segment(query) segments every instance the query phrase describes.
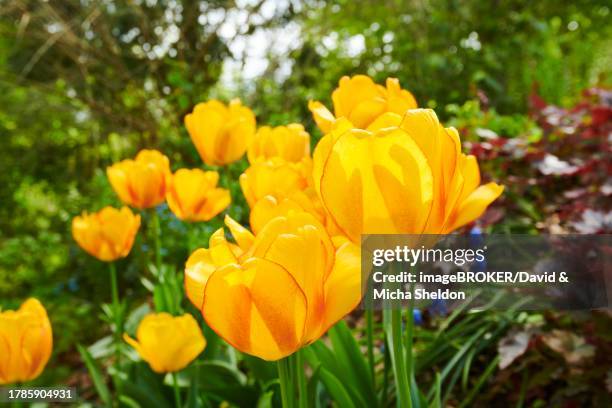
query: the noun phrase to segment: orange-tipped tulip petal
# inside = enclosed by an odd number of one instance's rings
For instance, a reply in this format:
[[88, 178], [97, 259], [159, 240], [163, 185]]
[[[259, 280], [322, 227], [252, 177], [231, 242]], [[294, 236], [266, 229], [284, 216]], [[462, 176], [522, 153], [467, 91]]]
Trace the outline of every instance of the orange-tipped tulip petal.
[[160, 373], [177, 372], [189, 365], [205, 349], [206, 341], [197, 322], [191, 314], [175, 317], [167, 313], [158, 313], [145, 316], [137, 329], [136, 340], [124, 333], [124, 340], [136, 350], [144, 361], [148, 363], [153, 371]]
[[370, 77], [363, 75], [356, 75], [352, 77], [345, 76], [340, 79], [338, 88], [333, 91], [332, 98], [334, 109], [334, 115], [319, 102], [311, 101], [308, 106], [317, 124], [325, 135], [330, 132], [336, 119], [344, 118], [351, 122], [354, 127], [361, 129], [365, 129], [381, 115], [387, 112], [402, 114], [407, 110], [417, 108], [417, 102], [411, 93], [401, 88], [398, 80], [394, 78], [387, 78], [386, 87], [376, 84]]
[[461, 153], [459, 137], [455, 129], [444, 129], [431, 109], [407, 110], [403, 117], [391, 112], [385, 113], [372, 122], [367, 130], [351, 128], [349, 120], [339, 120], [335, 122], [331, 132], [322, 139], [315, 150], [313, 168], [314, 184], [329, 215], [340, 230], [355, 243], [359, 243], [361, 234], [385, 233], [390, 234], [446, 234], [474, 220], [501, 194], [504, 188], [493, 183], [480, 187], [480, 176], [475, 158]]
[[225, 165], [238, 160], [243, 156], [255, 133], [256, 121], [253, 112], [247, 107], [243, 106], [239, 100], [232, 100], [228, 106], [216, 100], [213, 100], [196, 105], [193, 112], [185, 116], [185, 124], [192, 140], [202, 160], [209, 165]]
[[128, 159], [114, 164], [107, 168], [107, 175], [112, 187], [123, 203], [136, 208], [143, 209], [154, 207], [162, 203], [165, 199], [167, 178], [170, 172], [169, 161], [167, 157], [158, 151], [154, 150], [141, 150], [134, 160]]
[[219, 176], [217, 172], [211, 171], [203, 171], [199, 169], [180, 169], [169, 177], [166, 199], [171, 210], [179, 219], [187, 221], [208, 221], [227, 208], [231, 201], [229, 190], [217, 187]]
[[213, 273], [206, 286], [203, 307], [203, 315], [210, 327], [229, 343], [240, 350], [267, 360], [275, 360], [288, 355], [300, 347], [306, 316], [306, 298], [293, 277], [280, 266], [265, 259], [250, 259], [242, 265], [230, 264]]
[[36, 378], [41, 374], [51, 355], [53, 344], [51, 325], [45, 309], [38, 300], [31, 298], [22, 304], [17, 311], [8, 310], [0, 313], [0, 385], [28, 382]]
[[261, 127], [257, 132], [253, 141], [249, 147], [248, 152], [248, 159], [251, 164], [258, 160], [267, 160], [275, 157], [279, 157], [289, 162], [299, 162], [304, 158], [310, 156], [310, 135], [306, 132], [301, 124], [293, 124], [271, 128], [267, 126]]
[[[311, 214], [290, 210], [287, 214], [270, 220], [254, 238], [248, 231], [229, 218], [225, 221], [239, 245], [233, 245], [227, 242], [222, 230], [211, 236], [209, 249], [199, 249], [190, 258], [185, 271], [186, 285], [191, 300], [197, 305], [201, 303], [203, 315], [210, 327], [233, 346], [244, 352], [268, 360], [278, 360], [321, 337], [329, 327], [348, 313], [358, 304], [360, 297], [360, 280], [358, 247], [346, 239], [332, 240], [324, 226]], [[203, 285], [203, 295], [196, 293]]]
[[99, 212], [90, 214], [84, 213], [80, 216], [75, 217], [72, 221], [72, 233], [73, 237], [80, 247], [93, 256], [103, 261], [113, 261], [127, 256], [131, 249], [137, 232], [140, 226], [141, 219], [139, 215], [135, 215], [128, 207], [124, 207], [119, 210], [112, 207], [105, 207]]

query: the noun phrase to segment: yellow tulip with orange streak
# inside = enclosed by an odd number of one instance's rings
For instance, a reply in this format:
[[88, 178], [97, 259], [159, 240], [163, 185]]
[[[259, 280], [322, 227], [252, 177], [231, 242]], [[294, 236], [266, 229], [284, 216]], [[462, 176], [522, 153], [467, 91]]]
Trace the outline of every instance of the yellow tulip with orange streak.
[[206, 342], [198, 323], [192, 315], [186, 314], [176, 317], [164, 312], [145, 316], [139, 325], [136, 335], [136, 340], [124, 333], [124, 340], [138, 352], [141, 358], [149, 364], [152, 370], [158, 373], [171, 373], [179, 371], [188, 366], [205, 348]]
[[141, 223], [141, 219], [140, 215], [135, 215], [127, 206], [120, 209], [107, 206], [98, 212], [90, 214], [84, 212], [82, 215], [75, 217], [72, 221], [72, 233], [73, 237], [80, 247], [93, 256], [102, 261], [110, 262], [127, 256], [131, 249], [136, 235]]
[[207, 221], [211, 219], [228, 207], [231, 202], [231, 198], [229, 190], [217, 187], [219, 175], [216, 171], [205, 171], [198, 169], [180, 169], [169, 177], [166, 198], [170, 210], [180, 219], [186, 221]]
[[264, 126], [258, 129], [253, 141], [250, 145], [247, 152], [248, 159], [251, 164], [258, 160], [267, 160], [275, 157], [279, 157], [289, 162], [299, 162], [304, 158], [310, 156], [310, 136], [301, 124], [292, 123], [286, 126], [280, 126], [274, 127]]
[[186, 116], [184, 121], [189, 134], [200, 156], [205, 163], [212, 166], [226, 165], [236, 161], [242, 157], [253, 138], [256, 128], [256, 121], [255, 116], [249, 108], [241, 104], [240, 100], [234, 99], [227, 105], [217, 100], [211, 100], [207, 102], [197, 104], [191, 113]]
[[350, 122], [356, 128], [365, 129], [379, 116], [387, 112], [402, 114], [407, 110], [417, 108], [416, 100], [410, 92], [401, 88], [398, 80], [394, 78], [387, 78], [385, 87], [377, 84], [369, 77], [365, 75], [356, 75], [352, 77], [345, 76], [340, 79], [339, 85], [332, 93], [332, 99], [334, 110], [333, 114], [321, 103], [317, 101], [310, 101], [308, 106], [318, 126], [324, 134], [328, 133], [337, 119], [344, 118]]
[[43, 371], [51, 355], [53, 346], [52, 329], [46, 310], [37, 299], [31, 298], [22, 304], [17, 311], [8, 310], [0, 313], [0, 385], [28, 382], [38, 377]]
[[288, 196], [296, 191], [303, 191], [312, 185], [312, 160], [308, 157], [303, 158], [300, 162], [288, 162], [279, 157], [276, 157], [265, 161], [259, 161], [253, 164], [240, 176], [239, 181], [242, 190], [248, 204], [251, 208], [263, 197], [270, 195], [280, 199]]
[[167, 178], [170, 173], [170, 167], [168, 158], [158, 151], [145, 149], [140, 151], [134, 159], [126, 159], [107, 168], [107, 175], [111, 185], [116, 193], [124, 204], [141, 209], [145, 209], [157, 206], [165, 200]]
[[480, 175], [476, 157], [462, 154], [459, 136], [455, 128], [444, 128], [433, 111], [428, 109], [407, 110], [403, 116], [388, 112], [378, 117], [365, 129], [355, 129], [348, 120], [339, 120], [334, 125], [334, 129], [320, 141], [314, 153], [313, 175], [315, 187], [326, 210], [335, 223], [352, 242], [359, 243], [361, 234], [446, 234], [478, 218], [484, 211], [503, 191], [503, 187], [495, 183], [480, 185]]
[[268, 222], [257, 236], [226, 216], [226, 224], [237, 243], [228, 242], [222, 228], [211, 236], [208, 249], [199, 249], [192, 254], [186, 265], [185, 282], [187, 295], [194, 305], [199, 308], [208, 324], [215, 332], [240, 351], [268, 360], [278, 360], [291, 354], [321, 337], [330, 327], [353, 309], [360, 301], [360, 263], [358, 247], [343, 237], [331, 238], [321, 223], [309, 213], [291, 211], [286, 215], [275, 218]]

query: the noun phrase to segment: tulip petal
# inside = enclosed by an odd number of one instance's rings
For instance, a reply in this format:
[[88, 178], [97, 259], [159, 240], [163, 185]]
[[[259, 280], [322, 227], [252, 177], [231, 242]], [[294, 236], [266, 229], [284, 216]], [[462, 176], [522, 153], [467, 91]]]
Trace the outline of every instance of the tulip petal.
[[255, 238], [252, 233], [230, 217], [226, 216], [224, 220], [225, 224], [229, 229], [239, 246], [243, 251], [247, 251], [253, 244]]
[[[8, 368], [9, 358], [0, 359], [0, 385], [8, 384], [9, 380], [9, 373]], [[9, 356], [10, 349], [10, 345], [8, 340], [3, 332], [2, 322], [0, 319], [0, 355], [5, 356]]]
[[241, 266], [229, 265], [215, 272], [209, 279], [206, 287], [202, 312], [208, 324], [214, 331], [239, 350], [266, 360], [277, 360], [291, 354], [299, 348], [304, 329], [307, 305], [305, 295], [290, 274], [278, 265], [266, 260], [253, 258]]
[[184, 282], [186, 294], [188, 298], [196, 308], [201, 309], [203, 302], [204, 291], [208, 279], [217, 268], [212, 258], [208, 249], [200, 248], [191, 254], [186, 263], [185, 268], [185, 277]]
[[199, 221], [209, 221], [228, 207], [231, 203], [231, 196], [229, 190], [218, 188], [209, 191], [204, 199], [204, 204], [200, 208], [196, 207], [195, 209], [196, 213], [195, 219]]
[[343, 237], [337, 237], [333, 239], [336, 249], [335, 258], [335, 262], [331, 273], [325, 282], [325, 308], [322, 326], [319, 335], [321, 335], [337, 322], [353, 310], [359, 304], [361, 297], [361, 266], [360, 247]]
[[199, 325], [193, 316], [189, 314], [173, 318], [173, 324], [176, 329], [175, 337], [176, 341], [176, 346], [171, 361], [170, 371], [174, 372], [182, 369], [189, 365], [204, 349], [206, 345], [206, 341], [200, 330]]
[[413, 95], [408, 91], [403, 89], [402, 90], [398, 79], [394, 78], [387, 78], [386, 85], [387, 110], [402, 115], [406, 110], [417, 108], [417, 103]]
[[209, 242], [209, 249], [211, 257], [216, 265], [219, 266], [238, 262], [237, 258], [232, 250], [230, 245], [225, 238], [225, 234], [223, 228], [220, 228], [211, 235]]
[[31, 381], [41, 374], [51, 355], [53, 345], [52, 330], [46, 311], [40, 302], [34, 298], [30, 298], [22, 304], [18, 311], [10, 311], [0, 312], [0, 384], [6, 384]]
[[192, 113], [185, 116], [185, 124], [191, 139], [202, 159], [206, 164], [213, 165], [223, 164], [216, 155], [217, 150], [216, 141], [218, 138], [223, 137], [224, 126], [227, 115], [227, 109], [221, 102], [214, 100], [203, 103], [197, 104]]
[[186, 314], [176, 317], [164, 312], [146, 315], [140, 323], [137, 330], [137, 341], [124, 333], [124, 340], [133, 347], [150, 366], [152, 370], [158, 373], [175, 372], [183, 369], [201, 353], [206, 343], [198, 324], [192, 315]]
[[293, 212], [284, 217], [278, 218], [268, 223], [264, 228], [253, 246], [252, 254], [256, 257], [265, 259], [283, 267], [296, 281], [308, 300], [308, 308], [305, 337], [308, 342], [318, 333], [324, 309], [324, 302], [323, 283], [331, 272], [334, 261], [334, 249], [333, 244], [324, 227], [311, 215], [305, 212]]
[[354, 243], [359, 242], [361, 233], [393, 233], [411, 231], [415, 232], [424, 225], [432, 198], [432, 174], [425, 157], [414, 141], [401, 130], [386, 132], [380, 132], [374, 136], [364, 131], [353, 130], [339, 137], [329, 151], [329, 155], [324, 161], [320, 184], [320, 192], [323, 203], [335, 222]]
[[316, 123], [319, 128], [323, 133], [323, 134], [327, 134], [331, 129], [334, 122], [336, 118], [334, 116], [324, 105], [317, 101], [309, 101], [308, 108], [311, 112]]
[[120, 200], [124, 203], [132, 203], [136, 202], [136, 198], [132, 191], [130, 191], [128, 177], [125, 170], [123, 164], [122, 166], [120, 162], [107, 168], [106, 173], [112, 188], [119, 197]]
[[372, 97], [374, 98], [365, 100], [355, 105], [349, 115], [347, 115], [348, 119], [358, 128], [365, 129], [379, 116], [385, 112], [386, 102], [383, 97]]
[[36, 317], [36, 324], [28, 327], [22, 335], [22, 341], [21, 348], [29, 353], [29, 368], [27, 374], [27, 379], [32, 379], [37, 377], [41, 374], [51, 355], [53, 346], [52, 331], [46, 310], [38, 300], [30, 298], [20, 308], [20, 312], [30, 313]]
[[476, 158], [472, 155], [466, 156], [462, 155], [461, 166], [461, 173], [464, 179], [464, 183], [462, 191], [458, 201], [460, 203], [464, 202], [467, 198], [480, 184], [481, 180], [480, 173], [478, 165]]
[[335, 117], [345, 117], [349, 118], [351, 112], [359, 103], [376, 98], [381, 96], [381, 91], [376, 85], [370, 77], [363, 75], [356, 75], [352, 77], [345, 76], [340, 79], [338, 87], [332, 93], [332, 101], [333, 101]]
[[475, 190], [460, 204], [455, 217], [451, 225], [450, 231], [454, 230], [480, 217], [486, 209], [488, 205], [500, 196], [504, 189], [504, 187], [494, 183], [489, 183], [479, 187]]
[[405, 130], [416, 143], [424, 154], [431, 169], [434, 181], [433, 190], [434, 197], [425, 232], [430, 233], [437, 233], [436, 229], [444, 222], [444, 213], [446, 198], [446, 192], [444, 184], [444, 174], [443, 167], [448, 158], [443, 159], [440, 153], [441, 148], [440, 144], [440, 140], [443, 135], [444, 129], [441, 125], [434, 111], [430, 109], [412, 109], [405, 112], [400, 126]]
[[402, 117], [396, 113], [390, 112], [386, 112], [379, 116], [373, 121], [368, 125], [367, 130], [371, 132], [376, 132], [386, 128], [395, 127], [399, 126], [402, 121]]

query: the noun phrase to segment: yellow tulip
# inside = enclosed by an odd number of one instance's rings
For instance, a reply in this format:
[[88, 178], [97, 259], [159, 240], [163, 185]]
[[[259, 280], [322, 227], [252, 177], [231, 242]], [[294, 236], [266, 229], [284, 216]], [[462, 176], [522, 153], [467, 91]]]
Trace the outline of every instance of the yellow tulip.
[[227, 189], [217, 188], [219, 174], [214, 171], [203, 171], [199, 169], [180, 169], [169, 177], [166, 198], [168, 205], [171, 210], [179, 219], [187, 221], [208, 221], [228, 207], [231, 201], [230, 193]]
[[243, 156], [255, 133], [256, 121], [254, 114], [248, 107], [243, 106], [239, 100], [235, 98], [227, 106], [216, 100], [197, 104], [192, 113], [185, 116], [185, 124], [192, 140], [199, 154], [204, 162], [209, 165], [225, 165], [238, 160]]
[[296, 191], [300, 191], [304, 190], [311, 185], [311, 177], [312, 163], [311, 159], [307, 157], [296, 163], [286, 161], [277, 157], [266, 161], [259, 161], [253, 164], [240, 176], [239, 181], [244, 195], [248, 203], [251, 208], [262, 198], [268, 195], [274, 196], [279, 199], [287, 196]]
[[330, 238], [323, 225], [307, 212], [290, 212], [286, 215], [270, 220], [256, 237], [227, 216], [226, 223], [237, 244], [227, 242], [222, 228], [211, 236], [208, 249], [200, 249], [193, 253], [187, 264], [185, 279], [187, 292], [196, 306], [200, 308], [208, 324], [215, 332], [240, 351], [268, 360], [278, 360], [317, 340], [334, 324], [352, 310], [360, 300], [360, 267], [359, 248], [344, 237]]
[[320, 141], [314, 153], [314, 183], [324, 206], [335, 223], [352, 242], [359, 243], [361, 234], [446, 234], [478, 218], [484, 211], [503, 191], [503, 187], [495, 183], [480, 185], [480, 173], [475, 157], [462, 154], [459, 137], [456, 129], [443, 127], [432, 110], [426, 109], [408, 110], [403, 117], [394, 113], [385, 113], [368, 126], [367, 130], [355, 129], [346, 119], [336, 122], [332, 131]]
[[145, 316], [137, 329], [136, 340], [124, 333], [124, 340], [136, 350], [142, 359], [148, 363], [153, 371], [160, 373], [177, 372], [189, 365], [205, 349], [206, 341], [197, 322], [191, 314], [175, 317], [167, 313], [158, 313]]
[[309, 101], [309, 108], [319, 128], [327, 135], [336, 119], [344, 118], [351, 122], [354, 127], [362, 129], [366, 128], [379, 116], [386, 112], [402, 114], [407, 110], [416, 108], [417, 104], [415, 99], [409, 91], [401, 89], [399, 82], [396, 78], [387, 78], [386, 87], [376, 84], [370, 77], [363, 75], [356, 75], [352, 77], [345, 76], [340, 79], [338, 88], [333, 91], [332, 98], [334, 109], [333, 115], [324, 105], [317, 101]]
[[22, 304], [17, 311], [8, 310], [0, 313], [0, 385], [26, 382], [35, 379], [41, 374], [51, 355], [53, 345], [52, 328], [45, 309], [38, 300], [31, 298]]
[[123, 203], [139, 209], [144, 209], [153, 207], [162, 203], [165, 198], [167, 178], [170, 172], [169, 159], [157, 150], [145, 150], [140, 151], [134, 160], [128, 159], [114, 164], [107, 168], [107, 175], [112, 187]]
[[258, 234], [269, 221], [279, 216], [287, 215], [290, 211], [299, 212], [306, 212], [314, 216], [322, 224], [327, 225], [328, 219], [317, 195], [313, 188], [309, 187], [304, 190], [297, 190], [292, 192], [285, 197], [276, 197], [272, 195], [265, 196], [257, 201], [251, 210], [249, 219], [251, 229], [254, 234]]
[[275, 157], [279, 157], [290, 162], [298, 162], [304, 158], [310, 156], [310, 135], [306, 132], [301, 124], [293, 124], [271, 128], [267, 126], [259, 128], [252, 143], [249, 147], [247, 156], [251, 164], [260, 159], [265, 160]]
[[84, 213], [80, 216], [75, 217], [72, 221], [72, 234], [78, 245], [91, 255], [103, 261], [113, 261], [127, 256], [131, 249], [137, 232], [140, 226], [141, 219], [139, 215], [134, 215], [128, 207], [124, 207], [119, 210], [112, 207], [105, 207], [101, 211], [91, 214]]

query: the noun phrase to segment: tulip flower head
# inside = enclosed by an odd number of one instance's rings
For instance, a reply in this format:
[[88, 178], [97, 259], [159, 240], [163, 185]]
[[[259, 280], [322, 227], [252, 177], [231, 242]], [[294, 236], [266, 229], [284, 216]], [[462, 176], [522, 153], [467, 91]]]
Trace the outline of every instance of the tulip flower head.
[[301, 124], [293, 124], [285, 125], [272, 128], [268, 126], [261, 127], [257, 132], [253, 141], [249, 147], [248, 152], [248, 159], [251, 164], [258, 160], [267, 160], [275, 157], [279, 157], [289, 162], [299, 162], [304, 158], [310, 156], [310, 136]]
[[284, 197], [278, 198], [272, 195], [265, 196], [257, 201], [251, 210], [249, 219], [251, 229], [254, 234], [258, 234], [269, 221], [279, 216], [285, 215], [292, 211], [297, 212], [306, 212], [314, 216], [320, 223], [326, 224], [326, 215], [314, 188], [308, 188], [304, 190], [296, 190]]
[[80, 216], [75, 217], [72, 221], [72, 235], [75, 240], [86, 252], [102, 261], [113, 261], [117, 259], [126, 257], [129, 253], [132, 247], [137, 232], [140, 226], [141, 219], [139, 215], [135, 215], [128, 207], [124, 207], [119, 210], [112, 207], [105, 207], [101, 211], [91, 214], [84, 213]]
[[169, 207], [174, 214], [180, 219], [186, 221], [208, 221], [227, 208], [231, 201], [230, 193], [227, 189], [217, 188], [217, 184], [219, 179], [219, 174], [214, 171], [205, 171], [198, 169], [180, 169], [169, 177], [166, 198]]
[[188, 132], [200, 156], [205, 163], [212, 166], [226, 165], [238, 160], [243, 156], [255, 133], [256, 123], [255, 116], [249, 108], [242, 105], [239, 99], [234, 99], [227, 105], [215, 100], [197, 104], [192, 113], [186, 115], [185, 122]]
[[363, 75], [356, 75], [352, 77], [345, 76], [340, 79], [338, 88], [333, 91], [332, 98], [334, 109], [333, 115], [324, 105], [317, 101], [309, 101], [309, 109], [312, 113], [316, 123], [323, 133], [328, 134], [337, 118], [344, 118], [350, 122], [354, 128], [365, 129], [379, 116], [387, 112], [392, 112], [402, 115], [406, 110], [417, 108], [417, 102], [410, 92], [401, 88], [398, 80], [394, 78], [387, 78], [386, 87], [376, 84], [370, 77]]
[[362, 234], [446, 234], [478, 218], [484, 211], [503, 191], [503, 187], [495, 183], [480, 185], [480, 173], [475, 157], [462, 154], [459, 136], [455, 129], [442, 127], [433, 111], [428, 109], [408, 110], [403, 116], [392, 113], [385, 113], [370, 124], [366, 130], [356, 129], [347, 120], [340, 120], [334, 124], [334, 129], [319, 142], [314, 154], [313, 174], [315, 186], [327, 211], [335, 223], [353, 242], [358, 243]]
[[240, 351], [268, 360], [278, 360], [317, 340], [335, 323], [347, 314], [359, 303], [360, 295], [359, 248], [342, 237], [332, 240], [323, 225], [313, 216], [304, 212], [290, 212], [285, 216], [277, 217], [267, 223], [257, 237], [227, 216], [226, 223], [237, 244], [227, 242], [223, 229], [216, 231], [211, 237], [208, 249], [200, 249], [193, 253], [187, 264], [185, 279], [187, 292], [191, 301], [201, 310], [208, 324], [215, 332]]
[[153, 371], [160, 373], [177, 372], [189, 365], [205, 349], [206, 341], [197, 322], [191, 314], [175, 317], [167, 313], [158, 313], [145, 316], [137, 329], [136, 340], [124, 333], [124, 340], [136, 350], [142, 359], [148, 363]]
[[167, 177], [170, 173], [169, 161], [167, 157], [158, 151], [154, 150], [141, 150], [134, 160], [128, 159], [114, 164], [107, 168], [107, 175], [112, 187], [123, 203], [136, 208], [143, 209], [154, 207], [162, 203], [165, 198]]
[[36, 378], [41, 374], [51, 355], [53, 345], [52, 328], [45, 309], [38, 300], [31, 298], [22, 304], [17, 311], [8, 310], [0, 313], [0, 385], [28, 382]]
[[259, 161], [253, 164], [240, 176], [239, 181], [244, 195], [248, 204], [251, 208], [263, 197], [270, 195], [280, 199], [288, 196], [296, 191], [303, 191], [311, 185], [311, 179], [312, 163], [311, 159], [307, 157], [296, 163], [286, 161], [277, 157], [266, 161]]

